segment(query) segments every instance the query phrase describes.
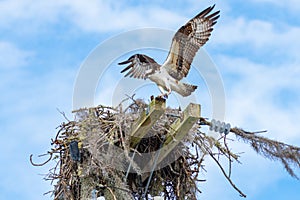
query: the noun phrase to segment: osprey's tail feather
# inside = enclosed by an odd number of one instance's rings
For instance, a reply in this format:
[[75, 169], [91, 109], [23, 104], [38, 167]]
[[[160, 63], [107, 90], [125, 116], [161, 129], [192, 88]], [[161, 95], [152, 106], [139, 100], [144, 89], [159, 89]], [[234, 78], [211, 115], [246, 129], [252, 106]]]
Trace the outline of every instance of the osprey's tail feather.
[[197, 88], [197, 86], [196, 85], [186, 84], [188, 83], [183, 83], [179, 82], [179, 87], [180, 89], [178, 91], [174, 90], [178, 93], [184, 97], [191, 95], [191, 93], [195, 91]]

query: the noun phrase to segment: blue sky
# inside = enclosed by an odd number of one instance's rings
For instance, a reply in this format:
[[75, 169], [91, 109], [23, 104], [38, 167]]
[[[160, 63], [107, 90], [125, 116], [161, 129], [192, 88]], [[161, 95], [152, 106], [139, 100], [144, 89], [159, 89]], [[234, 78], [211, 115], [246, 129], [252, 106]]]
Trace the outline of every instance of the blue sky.
[[[154, 0], [150, 2], [145, 0], [115, 1], [78, 1], [64, 0], [57, 2], [49, 0], [40, 1], [30, 0], [1, 0], [0, 6], [0, 89], [2, 94], [0, 100], [1, 153], [0, 157], [3, 163], [0, 167], [0, 199], [52, 199], [42, 194], [52, 189], [49, 182], [42, 181], [43, 176], [52, 165], [47, 165], [40, 168], [32, 167], [29, 163], [29, 154], [37, 155], [47, 151], [50, 147], [50, 138], [54, 137], [57, 126], [65, 119], [58, 113], [57, 107], [71, 117], [73, 90], [77, 75], [83, 62], [94, 49], [109, 38], [137, 28], [153, 27], [175, 31], [189, 19], [208, 6], [216, 3], [216, 8], [221, 10], [221, 16], [209, 41], [204, 48], [218, 68], [224, 83], [226, 98], [226, 121], [249, 130], [268, 129], [267, 137], [300, 146], [300, 134], [299, 130], [300, 110], [299, 106], [300, 96], [300, 39], [300, 20], [299, 16], [300, 4], [295, 0], [278, 1], [274, 0], [224, 1], [200, 1], [188, 0], [162, 1]], [[266, 160], [257, 155], [246, 145], [235, 141], [232, 148], [238, 152], [242, 152], [242, 165], [236, 165], [233, 172], [233, 179], [240, 189], [248, 195], [248, 199], [296, 199], [300, 189], [300, 182], [289, 177], [280, 163]], [[200, 199], [240, 199], [237, 193], [230, 187], [217, 168], [208, 158], [206, 164], [208, 173], [203, 175], [208, 181], [201, 186], [202, 192]], [[189, 81], [200, 86], [197, 96], [203, 94], [202, 107], [211, 107], [204, 81], [190, 76]], [[117, 57], [112, 63], [110, 72], [105, 79], [114, 81], [120, 77], [118, 68], [113, 72], [114, 64], [121, 58]], [[106, 90], [97, 89], [96, 103], [101, 103], [110, 88], [106, 86]], [[152, 54], [161, 62], [164, 58], [156, 52]], [[153, 85], [153, 92], [159, 92]], [[209, 109], [205, 113], [209, 116]]]

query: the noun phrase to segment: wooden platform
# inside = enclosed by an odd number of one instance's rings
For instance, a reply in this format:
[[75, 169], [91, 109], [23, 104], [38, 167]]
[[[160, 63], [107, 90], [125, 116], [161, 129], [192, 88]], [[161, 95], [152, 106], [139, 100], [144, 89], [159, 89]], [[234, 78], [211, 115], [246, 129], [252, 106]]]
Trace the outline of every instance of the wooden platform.
[[[201, 108], [199, 104], [190, 103], [183, 112], [183, 118], [179, 118], [172, 124], [168, 134], [165, 139], [160, 150], [159, 156], [154, 162], [154, 159], [149, 161], [149, 164], [146, 166], [151, 166], [155, 163], [157, 165], [164, 160], [167, 156], [182, 140], [186, 136], [197, 121], [200, 117]], [[155, 98], [149, 105], [148, 110], [144, 111], [141, 115], [139, 119], [132, 128], [130, 144], [131, 148], [135, 148], [142, 138], [148, 133], [151, 128], [160, 118], [165, 112], [166, 108], [166, 104], [164, 99]]]

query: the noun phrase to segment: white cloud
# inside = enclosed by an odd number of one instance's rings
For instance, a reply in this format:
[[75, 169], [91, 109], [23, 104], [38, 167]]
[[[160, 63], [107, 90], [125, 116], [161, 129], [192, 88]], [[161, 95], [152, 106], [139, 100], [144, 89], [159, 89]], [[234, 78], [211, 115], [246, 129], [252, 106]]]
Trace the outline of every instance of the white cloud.
[[[297, 64], [283, 64], [273, 68], [262, 64], [250, 61], [250, 58], [240, 58], [226, 55], [216, 56], [216, 61], [223, 75], [227, 99], [226, 120], [234, 126], [240, 127], [250, 131], [263, 130], [269, 130], [263, 135], [269, 138], [298, 146], [300, 145], [299, 120], [300, 81], [298, 77], [300, 76], [300, 71]], [[228, 136], [232, 138], [236, 141], [230, 142], [230, 147], [233, 152], [242, 152], [240, 161], [242, 165], [235, 164], [232, 170], [232, 181], [251, 199], [255, 199], [281, 181], [285, 177], [289, 177], [283, 166], [277, 161], [273, 162], [262, 157], [256, 154], [249, 146], [237, 141], [232, 133]], [[202, 184], [202, 194], [198, 196], [207, 199], [232, 199], [239, 198], [238, 194], [225, 179], [220, 171], [213, 162], [207, 157], [205, 162], [207, 171], [206, 177], [208, 182]], [[292, 98], [286, 96], [278, 91], [288, 90], [293, 94]], [[296, 173], [300, 170], [295, 168]], [[227, 162], [222, 162], [226, 166]]]
[[[53, 163], [41, 168], [32, 167], [29, 163], [29, 155], [34, 153], [34, 160], [36, 160], [38, 155], [47, 152], [50, 148], [50, 139], [55, 137], [56, 128], [64, 119], [56, 109], [58, 108], [70, 116], [72, 100], [72, 86], [75, 75], [74, 70], [66, 69], [58, 69], [42, 74], [35, 73], [34, 75], [26, 70], [15, 68], [0, 75], [1, 79], [6, 76], [6, 82], [5, 87], [0, 88], [3, 95], [0, 100], [1, 110], [1, 115], [2, 139], [0, 143], [2, 153], [0, 159], [5, 161], [7, 164], [0, 167], [0, 176], [2, 180], [1, 187], [3, 189], [0, 196], [6, 199], [9, 197], [13, 199], [19, 198], [24, 199], [49, 199], [42, 195], [53, 187], [49, 183], [42, 180], [43, 176], [36, 174], [44, 174], [55, 164]], [[23, 183], [19, 187], [15, 180], [19, 180]], [[38, 182], [37, 187], [31, 188], [28, 187]], [[44, 162], [41, 159], [36, 162]]]
[[[72, 86], [75, 75], [75, 71], [65, 66], [61, 67], [59, 63], [57, 69], [48, 70], [44, 73], [40, 71], [36, 71], [38, 65], [32, 57], [35, 56], [35, 52], [23, 50], [18, 47], [14, 44], [6, 41], [0, 41], [0, 52], [1, 56], [0, 61], [0, 78], [1, 82], [0, 87], [1, 94], [0, 103], [1, 112], [0, 116], [2, 135], [2, 140], [0, 141], [1, 151], [0, 159], [8, 164], [0, 166], [1, 188], [0, 198], [5, 199], [9, 198], [14, 199], [45, 199], [42, 194], [50, 189], [50, 183], [42, 181], [42, 176], [37, 176], [38, 173], [45, 173], [47, 169], [43, 168], [35, 168], [29, 165], [29, 156], [32, 152], [36, 157], [36, 155], [47, 151], [50, 141], [55, 135], [55, 128], [63, 119], [56, 109], [57, 107], [69, 114], [71, 107]], [[34, 188], [28, 188], [36, 182], [42, 183]], [[15, 180], [25, 183], [18, 186]], [[51, 168], [50, 164], [45, 168]]]
[[[216, 48], [221, 47], [226, 47], [221, 51], [222, 55], [215, 55], [214, 59], [222, 74], [224, 79], [227, 105], [226, 110], [226, 121], [234, 125], [250, 131], [263, 130], [269, 130], [263, 136], [298, 146], [300, 145], [299, 117], [300, 83], [299, 57], [300, 45], [298, 38], [300, 34], [300, 27], [293, 25], [283, 19], [278, 19], [276, 23], [259, 19], [255, 19], [255, 14], [251, 20], [245, 16], [241, 16], [234, 18], [230, 14], [228, 17], [223, 15], [216, 27], [212, 36], [211, 45], [215, 45]], [[243, 165], [234, 169], [234, 181], [248, 196], [248, 198], [254, 199], [265, 191], [279, 182], [284, 176], [288, 176], [282, 165], [277, 162], [272, 162], [259, 156], [251, 149], [235, 141], [231, 146], [236, 152], [245, 152], [242, 156], [242, 161]], [[203, 187], [208, 190], [204, 192], [204, 199], [231, 199], [238, 198], [238, 194], [232, 189], [226, 181], [222, 181], [223, 178], [219, 170], [209, 164], [208, 180], [208, 184]], [[230, 10], [234, 13], [233, 5]], [[287, 3], [276, 1], [280, 4]], [[231, 52], [225, 52], [227, 48]], [[244, 52], [240, 56], [239, 51]], [[233, 50], [235, 54], [231, 54]]]
[[37, 25], [41, 26], [46, 23], [53, 22], [57, 21], [60, 13], [63, 9], [63, 4], [57, 2], [51, 1], [46, 1], [24, 0], [19, 1], [17, 0], [5, 0], [0, 2], [0, 23], [1, 27], [12, 29], [16, 31], [22, 32], [26, 29], [30, 29]]
[[[262, 129], [269, 129], [268, 137], [274, 138], [288, 142], [294, 142], [296, 146], [300, 144], [299, 129], [297, 125], [300, 118], [298, 114], [300, 111], [298, 104], [300, 97], [300, 81], [298, 77], [300, 76], [300, 71], [297, 65], [284, 65], [273, 68], [252, 62], [246, 59], [221, 56], [216, 61], [222, 66], [222, 71], [225, 75], [227, 101], [228, 105], [226, 110], [229, 121], [233, 122], [237, 125], [251, 130]], [[292, 95], [289, 97], [284, 95], [287, 90]]]
[[[86, 4], [86, 2], [77, 1], [76, 3], [68, 3], [69, 12], [71, 13], [69, 16], [72, 22], [84, 30], [89, 31], [98, 31], [123, 30], [125, 29], [152, 26], [161, 26], [167, 28], [171, 28], [176, 24], [179, 28], [178, 21], [183, 21], [184, 23], [185, 18], [178, 15], [173, 12], [157, 7], [150, 7], [146, 9], [144, 6], [130, 6], [123, 4], [117, 6], [104, 2], [94, 2], [91, 4]], [[89, 10], [89, 12], [85, 11]]]
[[[235, 123], [236, 125], [250, 129], [269, 129], [268, 137], [275, 138], [287, 142], [291, 142], [297, 145], [300, 141], [297, 123], [300, 119], [299, 115], [297, 114], [300, 110], [297, 105], [300, 98], [300, 83], [299, 79], [300, 73], [299, 67], [300, 62], [299, 58], [300, 44], [298, 38], [300, 34], [300, 27], [289, 25], [288, 22], [280, 20], [276, 23], [259, 19], [249, 19], [243, 16], [236, 18], [229, 16], [224, 16], [222, 23], [219, 23], [213, 35], [213, 45], [230, 47], [236, 51], [249, 51], [241, 58], [230, 55], [217, 56], [215, 60], [224, 75], [226, 85], [227, 101], [227, 112], [229, 120]], [[252, 60], [258, 60], [262, 61], [260, 63]]]
[[235, 46], [240, 45], [240, 47], [252, 48], [256, 51], [261, 52], [269, 52], [273, 54], [275, 53], [282, 56], [286, 56], [288, 58], [298, 59], [298, 53], [300, 49], [300, 43], [298, 38], [300, 34], [300, 27], [294, 26], [290, 26], [286, 24], [281, 23], [275, 24], [267, 21], [259, 20], [248, 20], [243, 17], [240, 17], [236, 19], [230, 18], [225, 18], [223, 22], [219, 24], [214, 33], [213, 42], [218, 45]]
[[152, 26], [168, 28], [178, 28], [188, 19], [171, 11], [155, 6], [149, 6], [146, 10], [144, 5], [135, 6], [119, 2], [117, 3], [113, 2], [92, 0], [88, 2], [80, 0], [73, 1], [71, 0], [53, 1], [47, 0], [43, 1], [25, 0], [21, 1], [15, 0], [0, 1], [0, 26], [11, 29], [17, 27], [23, 29], [37, 29], [42, 26], [58, 23], [62, 20], [65, 22], [70, 22], [77, 27], [85, 31], [99, 32], [108, 31], [121, 30], [133, 28]]
[[0, 69], [8, 69], [20, 67], [24, 66], [28, 63], [28, 59], [32, 56], [33, 56], [33, 52], [22, 50], [13, 44], [5, 41], [0, 41], [0, 56], [1, 54], [0, 61]]
[[299, 11], [300, 9], [300, 5], [298, 0], [287, 0], [283, 1], [273, 0], [252, 0], [253, 2], [260, 3], [268, 3], [272, 5], [280, 6], [280, 7], [288, 9], [292, 11]]

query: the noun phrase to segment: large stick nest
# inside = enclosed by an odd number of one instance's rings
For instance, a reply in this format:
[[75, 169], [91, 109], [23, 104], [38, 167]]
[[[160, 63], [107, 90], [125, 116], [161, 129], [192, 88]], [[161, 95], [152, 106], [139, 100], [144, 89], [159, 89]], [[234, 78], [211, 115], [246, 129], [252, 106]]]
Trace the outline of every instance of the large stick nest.
[[[170, 130], [171, 124], [177, 119], [183, 118], [181, 108], [175, 109], [167, 108], [165, 112], [148, 133], [135, 148], [130, 148], [130, 132], [134, 124], [139, 118], [142, 112], [146, 110], [148, 106], [144, 101], [130, 98], [133, 102], [125, 108], [121, 105], [115, 108], [100, 105], [96, 107], [80, 109], [75, 111], [75, 119], [71, 121], [66, 118], [67, 121], [60, 125], [57, 135], [52, 141], [53, 148], [48, 152], [50, 156], [49, 160], [56, 160], [56, 166], [50, 170], [45, 179], [50, 180], [55, 186], [53, 192], [55, 200], [69, 199], [74, 200], [95, 198], [102, 195], [107, 199], [153, 199], [153, 196], [161, 196], [165, 199], [197, 199], [197, 194], [200, 193], [199, 186], [201, 172], [205, 172], [203, 165], [204, 158], [207, 154], [215, 161], [232, 187], [238, 191], [241, 196], [246, 197], [234, 184], [231, 179], [231, 163], [238, 160], [239, 156], [230, 151], [226, 142], [226, 135], [221, 135], [219, 141], [200, 131], [201, 126], [211, 125], [206, 119], [200, 118], [187, 135], [168, 156], [168, 164], [163, 166], [154, 166], [153, 170], [145, 172], [144, 168], [149, 160], [154, 160], [160, 148]], [[296, 147], [264, 138], [238, 128], [234, 128], [230, 130], [243, 140], [251, 144], [257, 152], [270, 159], [279, 159], [292, 176], [296, 176], [290, 165], [294, 164], [299, 167], [300, 149]], [[227, 158], [229, 162], [229, 167], [227, 173], [219, 161], [220, 156]], [[150, 155], [145, 164], [144, 155]], [[42, 165], [46, 163], [34, 164], [30, 156], [33, 165]]]

